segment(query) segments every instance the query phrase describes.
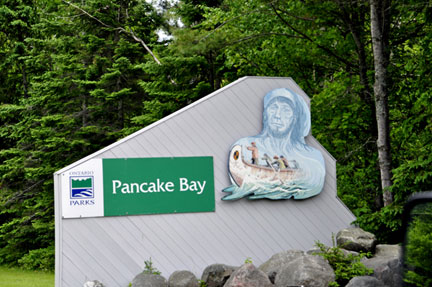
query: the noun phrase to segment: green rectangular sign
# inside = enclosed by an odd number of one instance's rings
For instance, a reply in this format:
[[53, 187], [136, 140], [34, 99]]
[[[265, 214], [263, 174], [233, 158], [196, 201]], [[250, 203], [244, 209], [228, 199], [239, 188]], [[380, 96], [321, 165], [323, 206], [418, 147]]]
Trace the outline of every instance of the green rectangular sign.
[[134, 215], [141, 214], [180, 213], [189, 212], [210, 212], [215, 210], [214, 186], [213, 157], [176, 157], [174, 158], [134, 158], [112, 159], [103, 159], [103, 174], [104, 216]]

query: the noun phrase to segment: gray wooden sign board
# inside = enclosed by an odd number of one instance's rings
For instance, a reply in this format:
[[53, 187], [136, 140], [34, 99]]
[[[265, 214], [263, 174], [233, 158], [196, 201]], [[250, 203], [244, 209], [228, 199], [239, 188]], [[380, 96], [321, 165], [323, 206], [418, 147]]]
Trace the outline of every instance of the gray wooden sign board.
[[[87, 280], [98, 280], [108, 287], [127, 286], [144, 267], [144, 261], [151, 259], [155, 267], [167, 278], [176, 270], [190, 270], [199, 278], [206, 266], [215, 263], [222, 263], [239, 266], [249, 257], [257, 266], [269, 259], [273, 254], [290, 249], [309, 250], [318, 240], [330, 246], [332, 234], [349, 226], [355, 217], [338, 198], [336, 192], [336, 161], [317, 141], [312, 135], [306, 137], [306, 143], [321, 151], [325, 159], [326, 175], [323, 191], [317, 196], [302, 201], [286, 200], [275, 201], [265, 200], [222, 201], [223, 194], [222, 189], [230, 185], [227, 161], [231, 145], [239, 138], [257, 134], [262, 130], [263, 96], [275, 88], [288, 88], [302, 96], [309, 106], [311, 101], [291, 78], [244, 77], [159, 121], [54, 173], [55, 192], [56, 252], [56, 286], [82, 286]], [[214, 170], [215, 212], [123, 216], [111, 217], [67, 218], [62, 217], [62, 196], [68, 191], [62, 183], [70, 172], [96, 159], [112, 158], [188, 157], [213, 157]]]

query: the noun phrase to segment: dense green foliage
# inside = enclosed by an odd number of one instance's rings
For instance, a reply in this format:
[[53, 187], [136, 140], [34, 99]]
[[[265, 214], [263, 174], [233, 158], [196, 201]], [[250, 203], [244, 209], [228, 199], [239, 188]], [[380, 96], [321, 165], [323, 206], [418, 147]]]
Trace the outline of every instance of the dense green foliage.
[[[376, 142], [377, 134], [373, 96], [374, 69], [370, 33], [369, 1], [263, 0], [182, 0], [172, 6], [164, 2], [157, 9], [143, 0], [87, 0], [83, 1], [37, 0], [4, 0], [0, 9], [0, 264], [22, 265], [28, 268], [52, 269], [54, 235], [52, 174], [57, 170], [149, 124], [245, 75], [292, 77], [311, 98], [313, 134], [337, 160], [338, 194], [358, 218], [357, 223], [363, 228], [376, 234], [381, 241], [400, 241], [399, 231], [402, 206], [409, 193], [430, 188], [432, 181], [432, 97], [431, 76], [432, 38], [431, 28], [432, 7], [429, 3], [412, 0], [393, 1], [391, 9], [392, 21], [390, 33], [389, 97], [394, 183], [391, 189], [396, 201], [390, 206], [382, 206]], [[159, 30], [165, 30], [172, 38], [158, 41]], [[153, 52], [159, 63], [148, 52], [144, 44]]]
[[365, 253], [353, 254], [354, 253], [345, 254], [344, 251], [333, 243], [333, 247], [329, 247], [317, 241], [316, 245], [320, 251], [315, 254], [320, 256], [327, 260], [331, 266], [334, 271], [335, 275], [335, 281], [330, 283], [329, 286], [332, 287], [345, 286], [353, 277], [360, 276], [366, 276], [372, 274], [373, 270], [368, 268], [362, 263], [360, 262], [362, 258], [369, 255]]
[[407, 259], [405, 263], [408, 267], [406, 271], [406, 276], [404, 276], [405, 282], [409, 283], [408, 286], [414, 286], [418, 287], [427, 286], [432, 286], [432, 263], [431, 259], [432, 253], [432, 205], [429, 201], [428, 203], [416, 206], [411, 213], [411, 219], [407, 233], [406, 258]]

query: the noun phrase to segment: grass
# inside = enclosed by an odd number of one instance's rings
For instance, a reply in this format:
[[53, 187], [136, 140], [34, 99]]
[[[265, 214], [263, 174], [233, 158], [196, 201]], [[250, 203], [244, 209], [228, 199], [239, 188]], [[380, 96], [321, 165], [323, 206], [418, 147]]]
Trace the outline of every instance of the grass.
[[39, 271], [31, 271], [23, 270], [16, 268], [12, 268], [0, 266], [0, 287], [53, 287], [54, 285], [54, 273], [45, 272]]

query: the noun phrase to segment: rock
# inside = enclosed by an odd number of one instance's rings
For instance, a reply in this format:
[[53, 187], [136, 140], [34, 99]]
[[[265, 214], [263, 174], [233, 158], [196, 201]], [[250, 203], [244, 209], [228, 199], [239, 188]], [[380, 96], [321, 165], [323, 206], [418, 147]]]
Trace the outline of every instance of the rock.
[[266, 273], [272, 283], [274, 283], [276, 275], [278, 274], [281, 268], [282, 268], [293, 260], [298, 258], [304, 256], [305, 252], [298, 250], [289, 250], [287, 251], [283, 251], [274, 255], [268, 260], [261, 265], [260, 264], [259, 269]]
[[341, 230], [337, 233], [336, 237], [337, 245], [342, 248], [349, 250], [358, 252], [362, 251], [366, 252], [373, 251], [375, 247], [377, 241], [375, 235], [369, 232], [364, 231], [360, 228], [349, 228]]
[[[307, 251], [306, 254], [315, 255], [321, 254], [323, 252], [318, 248], [314, 248]], [[347, 256], [352, 254], [353, 255], [358, 255], [359, 253], [359, 252], [348, 250], [341, 248], [340, 249], [346, 257]]]
[[384, 283], [385, 285], [393, 287], [398, 287], [402, 286], [402, 265], [401, 261], [399, 257], [391, 257], [377, 256], [369, 259], [365, 258], [360, 261], [368, 268], [373, 269], [373, 276]]
[[269, 287], [274, 286], [270, 281], [266, 273], [258, 269], [251, 263], [247, 263], [242, 266], [232, 273], [232, 274], [226, 283], [225, 283], [224, 287], [238, 287], [242, 286], [253, 287]]
[[168, 280], [168, 287], [199, 287], [198, 279], [195, 276], [192, 272], [184, 270], [180, 271], [176, 271], [172, 273]]
[[347, 287], [386, 287], [381, 281], [374, 277], [370, 276], [359, 276], [351, 279], [346, 286]]
[[402, 254], [402, 247], [398, 245], [378, 244], [375, 249], [375, 256], [388, 257], [401, 258]]
[[300, 257], [299, 257], [284, 265], [282, 269], [277, 273], [275, 280], [275, 286], [281, 287], [301, 285], [312, 287], [327, 287], [329, 283], [335, 280], [335, 275], [333, 270], [327, 261], [321, 257], [306, 254]]
[[322, 252], [320, 248], [316, 247], [311, 249], [307, 251], [306, 250], [306, 254], [313, 255], [321, 254]]
[[133, 279], [132, 283], [132, 287], [168, 287], [167, 282], [165, 278], [163, 276], [159, 275], [152, 274], [140, 273]]
[[94, 281], [88, 281], [84, 283], [83, 287], [104, 287], [102, 283], [97, 280], [92, 280]]
[[341, 248], [341, 250], [345, 256], [352, 255], [356, 256], [359, 255], [359, 252], [354, 251], [345, 249], [343, 248]]
[[223, 264], [213, 264], [205, 268], [201, 277], [201, 280], [205, 283], [207, 287], [220, 287], [224, 286], [224, 285], [233, 272], [238, 268], [236, 267], [230, 266]]

